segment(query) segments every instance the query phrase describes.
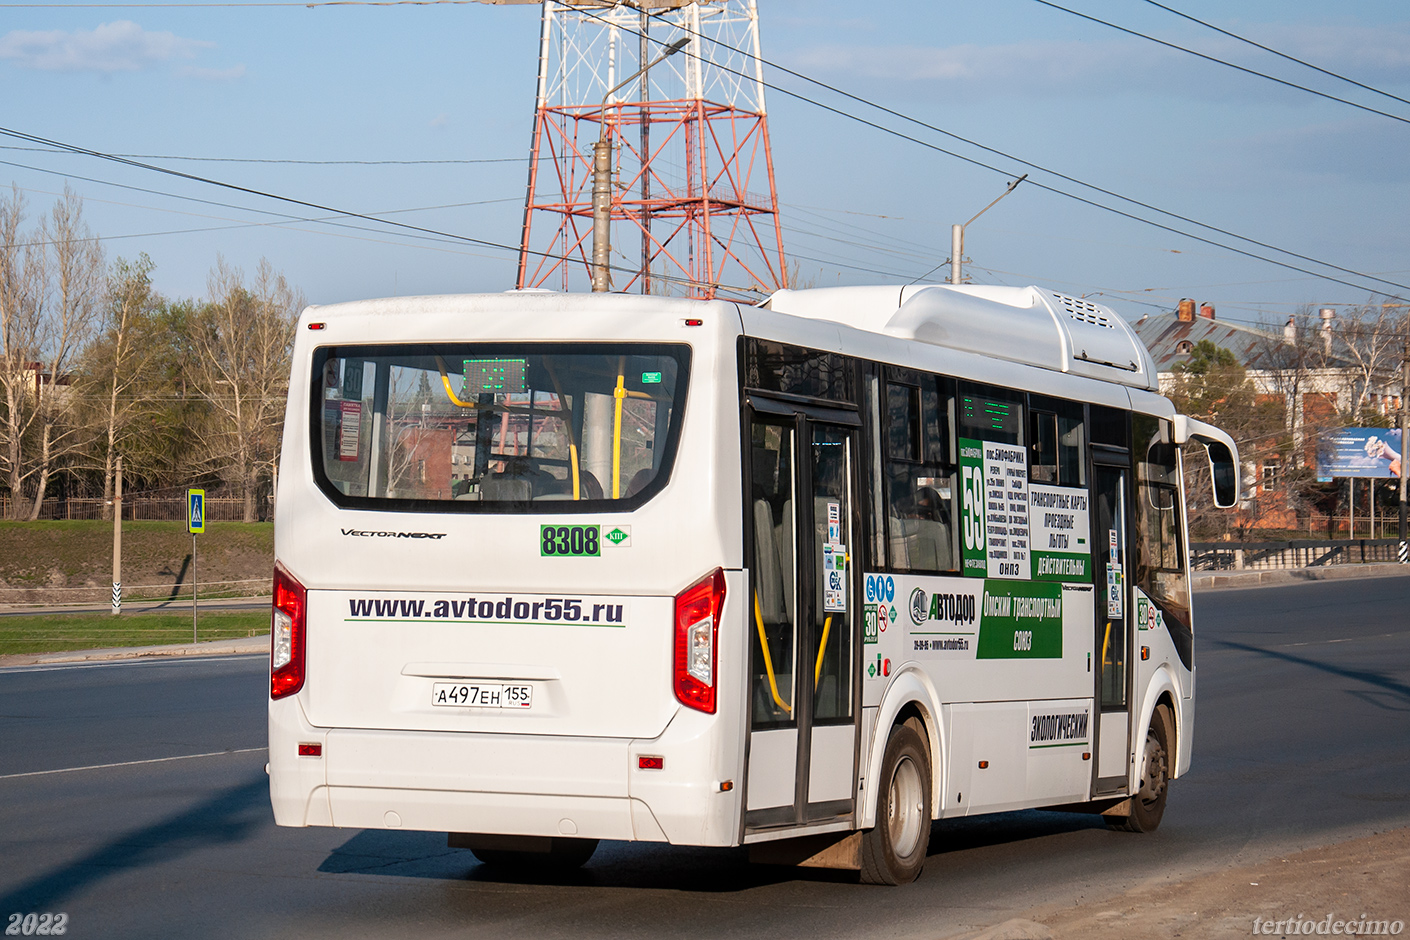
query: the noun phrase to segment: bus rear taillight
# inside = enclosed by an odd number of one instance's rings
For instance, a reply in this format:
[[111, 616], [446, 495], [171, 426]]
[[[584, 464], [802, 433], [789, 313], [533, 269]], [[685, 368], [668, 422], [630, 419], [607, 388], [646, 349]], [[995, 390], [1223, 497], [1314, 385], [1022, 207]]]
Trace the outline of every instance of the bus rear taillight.
[[303, 686], [305, 675], [306, 589], [280, 565], [276, 563], [273, 579], [273, 610], [271, 636], [271, 698], [276, 699], [297, 693]]
[[719, 620], [725, 596], [725, 577], [722, 569], [717, 569], [676, 596], [675, 603], [674, 684], [676, 698], [685, 705], [713, 715], [716, 709], [716, 673], [715, 666]]

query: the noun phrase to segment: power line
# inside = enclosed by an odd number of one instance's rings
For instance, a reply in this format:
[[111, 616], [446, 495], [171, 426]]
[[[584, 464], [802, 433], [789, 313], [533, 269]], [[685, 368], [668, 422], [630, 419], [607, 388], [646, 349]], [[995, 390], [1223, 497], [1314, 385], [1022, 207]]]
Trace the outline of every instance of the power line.
[[[354, 218], [420, 234], [519, 254], [519, 247], [378, 217], [368, 214], [346, 210], [193, 174], [50, 139], [5, 127], [0, 127], [0, 134], [16, 139], [154, 172], [169, 176], [329, 213], [348, 218]], [[704, 284], [690, 279], [664, 274], [652, 274], [662, 280], [694, 286], [708, 286], [742, 294], [760, 294], [756, 288], [721, 284]], [[288, 216], [284, 214], [217, 203], [212, 204], [270, 215], [282, 215], [290, 220], [312, 222], [318, 220]], [[547, 258], [560, 259], [556, 255], [524, 248], [527, 253]], [[612, 266], [613, 270], [629, 275], [637, 273], [637, 269]], [[173, 195], [135, 187], [123, 187], [161, 195]], [[63, 176], [55, 171], [41, 170]], [[562, 258], [565, 264], [571, 259]]]
[[[440, 159], [434, 160], [316, 160], [216, 157], [148, 154], [115, 153], [114, 156], [144, 160], [151, 159], [230, 163], [311, 165], [315, 166], [344, 165], [378, 166], [383, 165], [456, 165], [502, 163], [523, 163], [527, 158]], [[72, 151], [50, 148], [0, 145], [0, 150], [66, 154]]]
[[1034, 0], [1034, 2], [1145, 40], [1254, 76], [1319, 97], [1408, 124], [1410, 119], [1374, 108], [1265, 73], [1229, 62], [1194, 50], [1060, 5], [1049, 0]]
[[[682, 25], [663, 20], [667, 25], [711, 42], [737, 54], [900, 119], [1091, 190], [1181, 221], [1308, 262], [1408, 291], [1410, 286], [1351, 269], [1247, 237], [1125, 196], [982, 144], [841, 89], [727, 44]], [[1093, 207], [1228, 251], [1358, 290], [1371, 290], [1365, 286], [1219, 242], [1032, 180], [1030, 185]], [[1016, 174], [875, 122], [767, 81], [759, 80], [764, 87], [850, 120], [976, 166], [1007, 176]], [[640, 32], [629, 27], [611, 23], [582, 7], [575, 11], [632, 35], [642, 36]], [[757, 77], [715, 62], [715, 68], [754, 81]], [[647, 35], [650, 41], [664, 45], [662, 40]], [[660, 21], [663, 14], [646, 12]]]
[[118, 8], [129, 9], [164, 8], [306, 8], [355, 6], [378, 7], [413, 6], [421, 7], [436, 6], [462, 6], [474, 3], [487, 3], [495, 5], [494, 0], [321, 0], [321, 2], [216, 2], [212, 3], [164, 2], [134, 3], [130, 2], [66, 3], [0, 3], [0, 8], [38, 8], [49, 9]]
[[1150, 4], [1175, 15], [1219, 33], [1315, 71], [1372, 92], [1409, 105], [1410, 100], [1393, 94], [1316, 65], [1210, 23], [1161, 3], [1156, 0], [1145, 0]]

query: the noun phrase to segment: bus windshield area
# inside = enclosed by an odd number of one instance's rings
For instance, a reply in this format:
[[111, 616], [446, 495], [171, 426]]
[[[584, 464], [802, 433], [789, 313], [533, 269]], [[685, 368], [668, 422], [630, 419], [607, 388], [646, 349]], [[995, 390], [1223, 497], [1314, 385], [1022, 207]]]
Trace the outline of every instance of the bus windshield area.
[[342, 505], [369, 505], [423, 509], [428, 501], [451, 509], [505, 511], [545, 502], [582, 502], [587, 510], [614, 501], [642, 502], [664, 485], [675, 449], [689, 357], [688, 346], [655, 344], [501, 344], [495, 343], [322, 348], [315, 353], [316, 396], [314, 464], [320, 486]]

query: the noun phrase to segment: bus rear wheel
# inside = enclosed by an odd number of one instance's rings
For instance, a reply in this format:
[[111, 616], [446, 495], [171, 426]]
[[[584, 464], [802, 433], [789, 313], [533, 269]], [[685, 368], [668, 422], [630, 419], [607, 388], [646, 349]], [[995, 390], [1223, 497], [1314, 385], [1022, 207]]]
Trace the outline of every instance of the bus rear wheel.
[[598, 839], [561, 838], [556, 837], [551, 839], [550, 847], [547, 852], [504, 849], [471, 848], [472, 854], [484, 864], [497, 868], [522, 871], [533, 870], [570, 871], [581, 867], [592, 857], [598, 845]]
[[931, 776], [928, 746], [916, 727], [918, 722], [909, 721], [893, 728], [885, 751], [879, 783], [876, 825], [862, 835], [861, 882], [873, 884], [898, 885], [913, 882], [918, 876], [926, 859], [931, 825]]
[[1139, 790], [1131, 797], [1131, 815], [1124, 817], [1106, 817], [1111, 828], [1132, 832], [1153, 832], [1159, 825], [1163, 817], [1169, 790], [1170, 743], [1172, 738], [1169, 711], [1165, 705], [1159, 705], [1154, 711], [1139, 760], [1138, 771]]

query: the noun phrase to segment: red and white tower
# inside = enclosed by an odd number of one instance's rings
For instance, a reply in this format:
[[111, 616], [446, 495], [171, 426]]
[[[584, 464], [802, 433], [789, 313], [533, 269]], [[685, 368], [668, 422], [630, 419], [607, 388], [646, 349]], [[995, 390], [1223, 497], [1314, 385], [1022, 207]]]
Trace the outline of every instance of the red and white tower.
[[[600, 137], [610, 142], [612, 159], [610, 281], [613, 290], [707, 298], [764, 294], [785, 286], [787, 279], [766, 117], [756, 0], [637, 0], [633, 3], [546, 0], [543, 5], [536, 110], [517, 281], [518, 288], [587, 289], [592, 275], [594, 146]], [[610, 91], [645, 66], [648, 70], [608, 97]], [[679, 54], [659, 59], [671, 45], [682, 43]]]

